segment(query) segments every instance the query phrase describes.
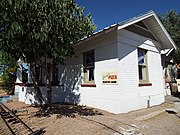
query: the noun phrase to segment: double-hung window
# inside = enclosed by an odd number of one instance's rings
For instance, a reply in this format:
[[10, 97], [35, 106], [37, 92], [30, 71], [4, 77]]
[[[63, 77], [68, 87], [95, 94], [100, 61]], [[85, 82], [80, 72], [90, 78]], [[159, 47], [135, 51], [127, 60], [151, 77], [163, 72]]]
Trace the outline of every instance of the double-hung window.
[[139, 81], [140, 83], [147, 82], [149, 81], [148, 77], [148, 73], [147, 58], [147, 51], [143, 49], [138, 49], [138, 63], [139, 77]]
[[84, 83], [94, 83], [94, 71], [95, 65], [94, 54], [94, 50], [86, 52], [84, 54], [84, 65], [83, 63], [84, 69]]

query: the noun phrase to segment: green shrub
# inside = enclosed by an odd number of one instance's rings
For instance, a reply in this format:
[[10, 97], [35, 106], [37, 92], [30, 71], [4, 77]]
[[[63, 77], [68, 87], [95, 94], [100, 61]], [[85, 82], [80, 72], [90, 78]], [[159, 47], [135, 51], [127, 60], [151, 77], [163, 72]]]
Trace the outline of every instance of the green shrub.
[[14, 86], [16, 78], [15, 74], [13, 73], [16, 73], [11, 71], [11, 73], [8, 68], [7, 71], [6, 69], [1, 77], [2, 79], [2, 86], [5, 91], [9, 94], [14, 94]]

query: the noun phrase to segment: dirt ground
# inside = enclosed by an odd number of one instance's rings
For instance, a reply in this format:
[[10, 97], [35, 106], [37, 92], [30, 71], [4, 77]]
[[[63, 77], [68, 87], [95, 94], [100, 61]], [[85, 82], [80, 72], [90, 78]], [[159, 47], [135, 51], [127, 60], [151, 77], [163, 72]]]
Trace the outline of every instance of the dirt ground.
[[0, 85], [0, 96], [4, 95], [8, 95], [7, 94], [1, 87]]
[[[21, 119], [35, 131], [41, 129], [45, 135], [143, 135], [141, 134], [148, 135], [156, 135], [154, 134], [163, 135], [180, 135], [180, 113], [177, 111], [180, 106], [180, 102], [179, 98], [168, 97], [165, 103], [161, 104], [161, 105], [149, 108], [131, 112], [124, 114], [117, 114], [117, 115], [101, 110], [84, 106], [77, 106], [57, 104], [52, 106], [52, 111], [50, 111], [46, 108], [40, 110], [36, 108], [17, 101], [12, 101], [5, 103], [8, 107], [12, 109], [22, 110], [26, 110], [29, 112], [19, 112], [17, 113]], [[173, 111], [164, 111], [167, 109], [176, 109], [177, 113], [173, 113]], [[4, 124], [0, 123], [0, 127], [3, 129]]]

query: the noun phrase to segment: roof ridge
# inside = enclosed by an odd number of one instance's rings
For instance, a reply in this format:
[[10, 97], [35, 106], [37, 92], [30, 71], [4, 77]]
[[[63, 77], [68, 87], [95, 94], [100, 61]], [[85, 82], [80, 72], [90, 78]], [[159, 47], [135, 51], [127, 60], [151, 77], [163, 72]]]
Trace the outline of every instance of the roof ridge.
[[157, 14], [153, 11], [155, 10], [149, 10], [149, 11], [138, 15], [133, 17], [129, 19], [124, 20], [118, 23], [118, 25], [123, 25], [127, 23], [131, 22], [144, 16], [147, 16], [149, 14]]

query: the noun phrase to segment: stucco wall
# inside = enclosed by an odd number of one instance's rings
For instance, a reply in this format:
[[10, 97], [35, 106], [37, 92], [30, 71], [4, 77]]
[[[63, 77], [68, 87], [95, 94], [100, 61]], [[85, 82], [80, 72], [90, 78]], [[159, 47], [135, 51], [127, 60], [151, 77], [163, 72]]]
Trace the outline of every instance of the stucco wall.
[[[159, 51], [160, 45], [156, 42], [150, 40], [125, 30], [120, 30], [117, 35], [117, 40], [113, 45], [111, 44], [95, 49], [96, 62], [95, 66], [96, 78], [95, 82], [97, 86], [96, 88], [81, 88], [80, 90], [81, 100], [80, 104], [85, 104], [107, 110], [111, 112], [118, 113], [122, 113], [127, 112], [138, 109], [144, 108], [162, 103], [164, 102], [163, 89], [163, 85], [161, 65], [161, 59]], [[148, 58], [148, 65], [149, 79], [152, 86], [139, 87], [138, 70], [138, 64], [137, 47], [142, 48], [148, 50], [147, 56]], [[118, 72], [118, 85], [102, 85], [102, 72]], [[103, 60], [102, 58], [108, 54], [114, 56], [114, 58]], [[114, 55], [113, 51], [118, 50], [118, 54]]]
[[[123, 69], [124, 70], [119, 70], [119, 73], [122, 79], [119, 81], [123, 84], [126, 84], [126, 86], [123, 86], [124, 90], [122, 95], [125, 95], [121, 98], [123, 101], [127, 101], [127, 104], [122, 104], [127, 112], [131, 110], [128, 109], [130, 108], [134, 110], [140, 108], [147, 108], [145, 107], [156, 105], [161, 103], [164, 102], [163, 87], [163, 81], [162, 70], [161, 61], [160, 48], [160, 44], [147, 38], [138, 35], [133, 33], [126, 30], [122, 30], [118, 31], [118, 39], [119, 61], [119, 69]], [[153, 86], [147, 86], [139, 87], [138, 70], [138, 64], [137, 47], [148, 50], [147, 55], [148, 68], [149, 80], [152, 85]], [[137, 102], [134, 106], [132, 102]], [[121, 110], [119, 111], [125, 111], [123, 110], [119, 109]]]
[[[35, 95], [36, 95], [35, 92], [34, 87], [18, 86], [17, 86], [19, 89], [19, 93], [18, 98], [19, 96], [19, 101], [24, 102], [27, 104], [39, 104], [39, 103]], [[75, 102], [71, 99], [73, 98], [73, 94], [72, 93], [68, 95], [67, 92], [65, 92], [63, 87], [61, 86], [52, 86], [52, 94], [53, 96], [52, 101], [53, 103], [60, 102], [68, 101], [72, 103]], [[42, 87], [40, 87], [42, 95], [45, 101], [46, 103], [47, 101], [47, 94], [46, 87], [44, 86]]]
[[[126, 30], [121, 30], [117, 33], [111, 33], [107, 34], [104, 38], [86, 42], [80, 46], [75, 49], [78, 55], [78, 59], [70, 59], [67, 61], [67, 65], [72, 67], [76, 67], [79, 65], [78, 71], [80, 71], [79, 80], [77, 86], [79, 86], [77, 90], [73, 90], [79, 94], [79, 104], [87, 105], [99, 108], [115, 113], [122, 113], [150, 106], [159, 104], [164, 102], [162, 78], [161, 61], [160, 52], [160, 44], [154, 41], [152, 41], [146, 38], [133, 33]], [[96, 87], [81, 87], [80, 84], [83, 83], [82, 78], [83, 78], [82, 74], [83, 52], [95, 49], [95, 81]], [[142, 48], [148, 50], [147, 56], [148, 58], [148, 63], [149, 79], [152, 86], [139, 87], [137, 53], [137, 47]], [[118, 84], [108, 85], [102, 84], [102, 73], [106, 73], [108, 72], [116, 72], [118, 76]]]
[[[115, 32], [104, 33], [103, 36], [96, 37], [92, 40], [88, 40], [83, 43], [74, 47], [78, 58], [70, 58], [66, 60], [66, 66], [59, 66], [60, 82], [64, 86], [57, 87], [53, 87], [53, 102], [57, 102], [78, 103], [82, 105], [86, 105], [106, 110], [115, 113], [123, 113], [138, 109], [145, 108], [153, 105], [157, 105], [164, 102], [163, 89], [163, 81], [161, 65], [160, 48], [160, 44], [126, 30], [113, 31]], [[94, 49], [95, 51], [95, 81], [96, 87], [81, 87], [81, 84], [83, 84], [83, 53]], [[147, 86], [139, 87], [138, 64], [137, 47], [142, 48], [148, 50], [147, 55], [148, 61], [148, 65], [149, 79], [153, 86]], [[117, 73], [117, 84], [102, 84], [102, 73], [114, 72]]]

